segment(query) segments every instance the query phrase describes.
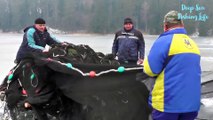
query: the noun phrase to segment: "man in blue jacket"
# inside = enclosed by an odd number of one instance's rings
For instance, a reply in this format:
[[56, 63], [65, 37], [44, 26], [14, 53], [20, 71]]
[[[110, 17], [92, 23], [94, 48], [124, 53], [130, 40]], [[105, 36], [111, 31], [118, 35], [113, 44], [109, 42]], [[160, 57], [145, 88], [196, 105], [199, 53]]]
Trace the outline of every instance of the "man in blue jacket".
[[131, 64], [136, 65], [137, 63], [140, 64], [143, 62], [144, 56], [145, 46], [144, 39], [142, 33], [134, 28], [133, 22], [131, 18], [125, 18], [124, 21], [124, 28], [121, 30], [115, 33], [115, 36], [112, 48], [112, 53], [113, 55], [118, 57], [119, 62], [122, 64]]
[[198, 113], [200, 107], [201, 87], [201, 77], [200, 56], [200, 52], [198, 47], [194, 41], [188, 36], [184, 27], [183, 22], [178, 16], [179, 13], [176, 11], [170, 11], [165, 15], [164, 20], [164, 31], [154, 43], [147, 58], [144, 61], [144, 72], [148, 75], [156, 78], [155, 83], [149, 97], [149, 104], [152, 106], [153, 110], [152, 114], [153, 120], [194, 120]]
[[46, 28], [45, 21], [45, 20], [41, 18], [37, 18], [35, 21], [35, 24], [24, 29], [24, 34], [22, 43], [18, 51], [16, 58], [15, 63], [19, 63], [25, 56], [28, 52], [48, 52], [45, 49], [46, 44], [47, 45], [50, 45], [58, 43], [62, 43], [61, 42], [49, 34]]

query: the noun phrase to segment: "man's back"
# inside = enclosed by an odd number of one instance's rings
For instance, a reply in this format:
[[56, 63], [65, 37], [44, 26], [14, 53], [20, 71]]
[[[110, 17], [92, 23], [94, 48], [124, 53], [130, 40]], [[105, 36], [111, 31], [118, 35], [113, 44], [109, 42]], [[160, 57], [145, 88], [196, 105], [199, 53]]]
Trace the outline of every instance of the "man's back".
[[200, 107], [201, 87], [201, 77], [200, 56], [200, 52], [198, 47], [194, 41], [186, 35], [186, 31], [184, 28], [183, 20], [178, 17], [179, 13], [173, 10], [164, 15], [164, 33], [160, 35], [158, 39], [154, 43], [147, 58], [144, 61], [144, 72], [148, 75], [156, 78], [153, 88], [149, 98], [149, 103], [153, 109], [152, 115], [153, 119], [158, 120], [194, 120], [198, 113]]
[[[159, 74], [156, 80], [156, 83], [153, 89], [152, 93], [152, 97], [150, 97], [150, 104], [153, 104], [154, 108], [161, 111], [170, 112], [184, 112], [193, 110], [194, 111], [198, 111], [199, 107], [200, 96], [200, 76], [201, 72], [200, 63], [200, 52], [196, 44], [185, 34], [184, 29], [174, 29], [174, 30], [167, 32], [163, 34], [159, 38], [154, 44], [148, 58], [150, 64], [149, 64], [153, 73]], [[165, 61], [162, 63], [158, 62], [160, 61]]]

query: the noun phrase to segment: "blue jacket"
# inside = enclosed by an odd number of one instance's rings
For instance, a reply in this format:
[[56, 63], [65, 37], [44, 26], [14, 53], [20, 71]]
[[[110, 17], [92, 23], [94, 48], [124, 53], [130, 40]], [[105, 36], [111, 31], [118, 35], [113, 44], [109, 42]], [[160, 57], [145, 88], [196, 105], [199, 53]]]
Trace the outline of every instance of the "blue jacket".
[[38, 30], [33, 26], [31, 26], [24, 29], [24, 31], [25, 33], [23, 37], [23, 40], [20, 47], [19, 48], [18, 52], [17, 53], [16, 60], [19, 61], [25, 57], [26, 53], [31, 52], [42, 52], [45, 48], [45, 47], [47, 44], [50, 45], [57, 43], [61, 43], [60, 42], [50, 35], [47, 31], [46, 29], [44, 32], [42, 32]]
[[177, 113], [181, 113], [198, 111], [200, 107], [201, 83], [201, 77], [200, 56], [200, 52], [198, 47], [194, 41], [186, 35], [186, 32], [184, 28], [177, 28], [166, 32], [160, 35], [159, 37], [154, 43], [147, 58], [144, 61], [144, 72], [150, 76], [157, 77], [149, 98], [149, 103], [153, 108], [162, 112]]
[[133, 28], [131, 31], [127, 32], [125, 30], [121, 30], [117, 32], [116, 32], [113, 44], [112, 50], [112, 54], [117, 55], [119, 61], [136, 61], [140, 58], [143, 59], [144, 57], [145, 45], [143, 36], [141, 32]]

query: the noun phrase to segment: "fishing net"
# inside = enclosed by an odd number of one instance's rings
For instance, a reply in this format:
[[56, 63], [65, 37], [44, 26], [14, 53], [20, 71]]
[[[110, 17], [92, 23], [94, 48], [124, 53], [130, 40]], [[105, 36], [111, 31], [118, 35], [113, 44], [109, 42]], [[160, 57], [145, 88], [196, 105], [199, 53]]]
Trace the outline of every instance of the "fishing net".
[[[114, 59], [113, 55], [105, 55], [101, 53], [97, 53], [88, 46], [84, 45], [77, 45], [70, 44], [66, 45], [58, 45], [52, 46], [49, 53], [45, 54], [39, 54], [31, 53], [20, 63], [16, 66], [5, 81], [9, 82], [9, 87], [6, 93], [8, 106], [15, 106], [17, 102], [23, 97], [22, 93], [23, 89], [26, 90], [27, 94], [26, 100], [33, 105], [38, 105], [42, 106], [39, 110], [46, 110], [52, 109], [51, 105], [56, 105], [58, 108], [64, 108], [63, 119], [86, 120], [148, 120], [148, 118], [150, 111], [148, 104], [148, 99], [149, 91], [142, 81], [148, 78], [143, 72], [143, 67], [135, 65], [122, 65]], [[61, 105], [57, 106], [58, 96], [59, 94], [63, 94], [67, 101]], [[13, 74], [14, 74], [13, 78], [8, 78]], [[11, 92], [15, 90], [19, 92]], [[56, 100], [56, 102], [52, 102], [50, 101]], [[50, 114], [58, 114], [53, 112]]]
[[[123, 65], [118, 62], [112, 54], [105, 55], [99, 52], [96, 52], [87, 45], [76, 45], [70, 44], [64, 45], [56, 44], [58, 45], [53, 45], [49, 52], [45, 54], [41, 54], [29, 53], [23, 61], [13, 68], [0, 87], [0, 91], [5, 91], [6, 98], [1, 94], [1, 107], [4, 112], [3, 113], [2, 119], [6, 120], [11, 118], [15, 120], [21, 120], [26, 119], [30, 120], [34, 119], [38, 119], [38, 117], [32, 109], [27, 109], [23, 108], [23, 102], [28, 101], [42, 113], [47, 113], [47, 119], [55, 120], [59, 118], [65, 120], [148, 120], [150, 112], [147, 102], [148, 95], [154, 80], [146, 76], [143, 72], [141, 66]], [[197, 120], [209, 120], [213, 118], [213, 103], [213, 88], [212, 90], [213, 82], [213, 71], [206, 71], [202, 73], [202, 93], [201, 108]], [[26, 89], [28, 96], [23, 95], [23, 89]]]

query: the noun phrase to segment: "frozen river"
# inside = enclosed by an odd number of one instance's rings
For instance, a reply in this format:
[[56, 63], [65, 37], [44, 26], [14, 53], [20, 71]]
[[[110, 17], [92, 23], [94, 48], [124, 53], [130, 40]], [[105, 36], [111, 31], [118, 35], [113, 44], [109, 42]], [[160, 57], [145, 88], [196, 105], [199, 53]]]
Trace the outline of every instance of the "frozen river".
[[[15, 58], [16, 54], [17, 51], [22, 41], [22, 38], [23, 34], [17, 34], [7, 33], [5, 34], [1, 33], [0, 36], [0, 56], [1, 54], [0, 61], [0, 81], [2, 81], [9, 71], [15, 64], [13, 62]], [[55, 37], [62, 41], [71, 42], [69, 43], [78, 44], [86, 44], [93, 48], [96, 52], [111, 53], [111, 49], [114, 36], [114, 35], [111, 34], [107, 35], [98, 35], [78, 34], [65, 34], [67, 35], [56, 34]], [[212, 62], [213, 64], [213, 37], [192, 37], [197, 43], [199, 45], [201, 52], [202, 60], [201, 58], [202, 71], [213, 71]], [[146, 48], [146, 56], [148, 53], [150, 48], [154, 41], [158, 36], [149, 35], [145, 35], [144, 38], [145, 38]]]

